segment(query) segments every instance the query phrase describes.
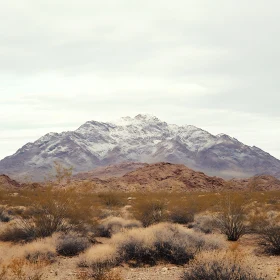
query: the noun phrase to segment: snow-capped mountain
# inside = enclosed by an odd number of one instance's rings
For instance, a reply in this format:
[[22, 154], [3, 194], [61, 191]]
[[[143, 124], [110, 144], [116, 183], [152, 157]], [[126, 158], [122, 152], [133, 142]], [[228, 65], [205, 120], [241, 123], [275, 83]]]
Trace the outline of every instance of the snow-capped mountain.
[[195, 169], [200, 170], [212, 175], [217, 175], [225, 177], [245, 177], [261, 173], [274, 174], [280, 171], [280, 161], [269, 154], [256, 147], [250, 147], [227, 135], [221, 134], [216, 136], [194, 126], [188, 125], [180, 126], [166, 123], [153, 116], [139, 114], [134, 118], [126, 117], [114, 122], [107, 123], [92, 121], [87, 122], [74, 131], [47, 134], [33, 143], [28, 143], [18, 150], [14, 155], [4, 158], [0, 163], [0, 172], [13, 176], [33, 175], [36, 179], [41, 178], [52, 170], [53, 162], [58, 160], [65, 165], [74, 166], [74, 172], [88, 171], [96, 167], [130, 161], [150, 163], [164, 161], [175, 163], [181, 163]]

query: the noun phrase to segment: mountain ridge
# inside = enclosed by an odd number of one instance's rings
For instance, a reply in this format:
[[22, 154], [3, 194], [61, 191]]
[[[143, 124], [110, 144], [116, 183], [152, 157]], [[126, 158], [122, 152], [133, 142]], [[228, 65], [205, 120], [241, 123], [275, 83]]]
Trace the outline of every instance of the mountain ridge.
[[133, 118], [128, 116], [112, 122], [88, 121], [73, 131], [58, 133], [52, 132], [45, 135], [34, 142], [25, 144], [22, 148], [18, 149], [15, 154], [7, 157], [0, 161], [0, 172], [17, 177], [33, 174], [35, 179], [40, 179], [53, 171], [53, 161], [59, 161], [68, 166], [74, 166], [74, 172], [87, 171], [97, 167], [124, 162], [132, 162], [153, 163], [162, 161], [187, 165], [191, 168], [202, 171], [208, 174], [220, 176], [227, 178], [234, 177], [248, 177], [258, 174], [278, 174], [280, 170], [280, 161], [259, 148], [246, 145], [234, 138], [225, 134], [214, 135], [193, 125], [181, 125], [169, 124], [160, 120], [155, 116], [139, 114]]

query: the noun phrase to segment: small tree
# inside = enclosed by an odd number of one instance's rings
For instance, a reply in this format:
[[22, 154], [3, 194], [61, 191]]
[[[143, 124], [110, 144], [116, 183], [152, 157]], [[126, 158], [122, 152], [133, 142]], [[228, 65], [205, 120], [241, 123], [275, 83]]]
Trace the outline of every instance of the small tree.
[[239, 201], [231, 199], [233, 198], [229, 195], [228, 195], [221, 204], [221, 210], [216, 220], [218, 228], [219, 228], [222, 233], [226, 235], [228, 240], [231, 241], [237, 241], [241, 236], [245, 234], [246, 230], [245, 225], [245, 212], [244, 205]]
[[67, 167], [63, 166], [60, 162], [56, 161], [54, 161], [54, 167], [56, 172], [55, 177], [58, 184], [59, 184], [65, 181], [67, 183], [69, 182], [72, 175], [73, 169], [73, 167]]

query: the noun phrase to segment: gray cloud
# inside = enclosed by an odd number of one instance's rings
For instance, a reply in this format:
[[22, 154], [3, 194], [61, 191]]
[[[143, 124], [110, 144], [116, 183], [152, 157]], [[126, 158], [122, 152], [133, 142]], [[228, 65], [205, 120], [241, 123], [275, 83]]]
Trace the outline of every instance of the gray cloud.
[[154, 114], [166, 121], [181, 124], [192, 124], [207, 129], [213, 133], [228, 133], [246, 143], [258, 146], [280, 158], [280, 148], [278, 148], [280, 115], [278, 107], [280, 103], [280, 83], [278, 77], [280, 65], [279, 12], [280, 4], [277, 0], [210, 1], [166, 0], [140, 1], [132, 0], [78, 1], [52, 0], [48, 1], [32, 0], [12, 0], [1, 4], [0, 15], [0, 128], [0, 158], [10, 154], [26, 142], [31, 141], [49, 131], [59, 131], [73, 129], [89, 119], [108, 120], [141, 112]]

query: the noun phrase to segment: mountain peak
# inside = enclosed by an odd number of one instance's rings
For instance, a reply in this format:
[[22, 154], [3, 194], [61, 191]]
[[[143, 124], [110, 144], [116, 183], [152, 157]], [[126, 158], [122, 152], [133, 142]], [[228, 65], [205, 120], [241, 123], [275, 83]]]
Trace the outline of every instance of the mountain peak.
[[15, 154], [0, 161], [0, 168], [1, 172], [11, 175], [36, 173], [42, 176], [51, 172], [54, 161], [59, 161], [63, 164], [73, 166], [75, 172], [87, 171], [97, 167], [124, 162], [140, 162], [144, 163], [167, 162], [183, 164], [195, 169], [211, 174], [227, 177], [236, 176], [246, 177], [257, 174], [278, 174], [280, 169], [280, 161], [258, 148], [248, 146], [225, 134], [215, 136], [206, 131], [191, 125], [183, 125], [169, 124], [160, 120], [156, 116], [145, 114], [139, 114], [134, 117], [125, 117], [113, 122], [105, 122], [89, 121], [82, 125], [77, 130], [59, 133], [49, 133], [33, 143], [29, 143], [18, 150]]
[[142, 123], [154, 123], [161, 122], [157, 117], [149, 114], [139, 114], [134, 117], [130, 117], [130, 116], [123, 117], [115, 121], [111, 121], [111, 123], [119, 126], [135, 124]]
[[141, 121], [153, 121], [158, 122], [160, 121], [156, 116], [148, 114], [139, 114], [135, 116], [134, 119]]

